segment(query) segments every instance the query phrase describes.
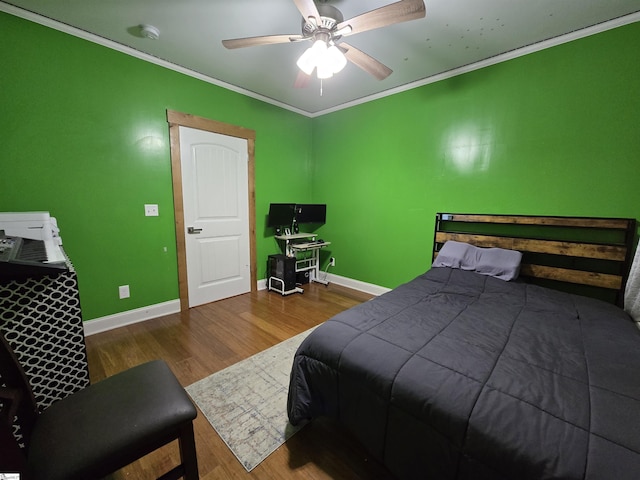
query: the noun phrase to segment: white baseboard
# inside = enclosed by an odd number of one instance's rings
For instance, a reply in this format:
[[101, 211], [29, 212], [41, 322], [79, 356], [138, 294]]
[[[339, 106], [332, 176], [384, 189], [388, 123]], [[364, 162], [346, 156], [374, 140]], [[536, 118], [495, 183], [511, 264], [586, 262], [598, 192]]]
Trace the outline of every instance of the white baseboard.
[[176, 299], [158, 304], [148, 306], [115, 314], [87, 321], [83, 323], [85, 336], [96, 334], [120, 327], [156, 318], [165, 315], [176, 313], [180, 312], [180, 301]]
[[369, 283], [329, 273], [327, 276], [327, 280], [332, 283], [373, 295], [378, 296], [390, 291], [391, 289], [374, 284]]
[[[87, 321], [83, 323], [85, 336], [101, 333], [110, 330], [166, 315], [180, 312], [180, 301], [177, 299], [162, 303], [148, 306], [111, 315]], [[327, 280], [332, 283], [377, 296], [390, 291], [390, 289], [376, 285], [333, 274], [327, 274]], [[257, 282], [257, 290], [265, 290], [267, 287], [267, 282], [265, 278]]]
[[[328, 273], [326, 279], [329, 283], [333, 283], [376, 296], [378, 296], [391, 290], [389, 288], [383, 287], [377, 285], [356, 280], [350, 278]], [[257, 282], [257, 286], [258, 290], [265, 290], [267, 287], [267, 279], [262, 279]], [[325, 280], [324, 272], [322, 272], [321, 279]]]

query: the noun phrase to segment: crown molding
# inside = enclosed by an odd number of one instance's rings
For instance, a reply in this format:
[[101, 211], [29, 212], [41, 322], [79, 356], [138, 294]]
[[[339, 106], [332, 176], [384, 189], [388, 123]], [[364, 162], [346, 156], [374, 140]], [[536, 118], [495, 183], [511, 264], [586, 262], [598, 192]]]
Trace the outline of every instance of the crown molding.
[[307, 117], [314, 118], [393, 95], [490, 66], [549, 48], [636, 22], [640, 21], [640, 11], [572, 32], [523, 47], [457, 68], [375, 94], [371, 95], [327, 109], [311, 113], [273, 99], [219, 80], [179, 65], [170, 62], [77, 28], [0, 1], [0, 11], [25, 19], [103, 46], [177, 72], [252, 98], [262, 101]]

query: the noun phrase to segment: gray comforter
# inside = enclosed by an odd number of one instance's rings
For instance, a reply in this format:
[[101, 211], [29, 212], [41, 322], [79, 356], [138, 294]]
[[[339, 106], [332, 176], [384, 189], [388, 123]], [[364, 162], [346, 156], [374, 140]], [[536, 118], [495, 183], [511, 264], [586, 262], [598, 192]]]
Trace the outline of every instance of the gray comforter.
[[392, 291], [338, 315], [318, 327], [298, 348], [291, 373], [288, 406], [289, 420], [294, 424], [323, 415], [338, 418], [357, 438], [399, 478], [455, 479], [540, 479], [545, 478], [640, 479], [640, 332], [621, 309], [599, 301], [518, 282], [508, 282], [471, 272], [446, 268], [432, 268], [429, 272]]

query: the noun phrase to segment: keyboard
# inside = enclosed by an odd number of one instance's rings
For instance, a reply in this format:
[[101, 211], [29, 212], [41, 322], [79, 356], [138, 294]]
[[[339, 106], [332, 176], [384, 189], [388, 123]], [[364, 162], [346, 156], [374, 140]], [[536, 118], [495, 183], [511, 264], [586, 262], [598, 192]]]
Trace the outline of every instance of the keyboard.
[[61, 248], [51, 240], [36, 240], [19, 237], [5, 237], [0, 238], [0, 280], [17, 280], [25, 278], [35, 278], [68, 270], [67, 259]]
[[300, 249], [300, 250], [304, 249], [317, 248], [325, 246], [330, 244], [330, 242], [321, 241], [321, 242], [317, 241], [313, 241], [311, 242], [297, 243], [291, 244], [291, 247], [295, 249]]

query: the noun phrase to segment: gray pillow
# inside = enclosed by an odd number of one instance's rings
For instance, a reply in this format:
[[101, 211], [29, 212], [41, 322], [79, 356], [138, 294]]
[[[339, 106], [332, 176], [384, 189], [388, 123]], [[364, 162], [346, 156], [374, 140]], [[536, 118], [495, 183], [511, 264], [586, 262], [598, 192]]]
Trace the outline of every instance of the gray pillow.
[[447, 241], [441, 249], [432, 265], [434, 267], [446, 267], [474, 271], [479, 274], [488, 275], [507, 281], [515, 279], [519, 276], [522, 253], [518, 251], [498, 248], [483, 248], [474, 246], [466, 243], [453, 241]]
[[447, 241], [440, 250], [437, 257], [432, 266], [437, 267], [445, 267], [456, 268], [466, 270], [474, 270], [477, 262], [476, 253], [476, 247], [466, 243], [454, 241]]
[[489, 275], [507, 281], [515, 279], [519, 276], [522, 253], [518, 251], [498, 248], [478, 248], [479, 254], [479, 258], [475, 270], [476, 272], [485, 275]]

